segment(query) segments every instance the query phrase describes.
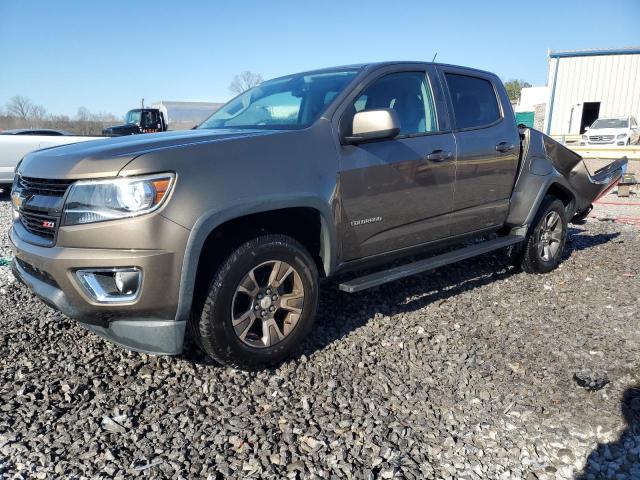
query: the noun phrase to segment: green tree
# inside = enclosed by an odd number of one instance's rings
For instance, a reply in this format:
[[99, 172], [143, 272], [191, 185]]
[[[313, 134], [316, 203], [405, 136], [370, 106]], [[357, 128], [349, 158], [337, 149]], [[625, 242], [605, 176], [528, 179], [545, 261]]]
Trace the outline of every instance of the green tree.
[[518, 101], [520, 97], [521, 89], [533, 86], [527, 82], [523, 80], [516, 79], [512, 79], [505, 82], [504, 85], [506, 89], [509, 98], [512, 103]]

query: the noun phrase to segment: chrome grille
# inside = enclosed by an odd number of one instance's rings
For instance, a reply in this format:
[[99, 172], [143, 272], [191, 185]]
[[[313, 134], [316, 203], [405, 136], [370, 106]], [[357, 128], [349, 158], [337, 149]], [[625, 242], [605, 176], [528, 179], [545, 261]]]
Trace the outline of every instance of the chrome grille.
[[74, 181], [70, 180], [47, 179], [19, 176], [14, 186], [14, 194], [18, 194], [20, 205], [18, 210], [20, 223], [30, 233], [40, 238], [44, 241], [43, 245], [52, 245], [55, 241], [55, 237], [61, 220], [62, 208], [65, 194]]
[[22, 210], [20, 213], [20, 219], [25, 229], [34, 234], [45, 238], [49, 240], [53, 240], [58, 224], [59, 218], [52, 216], [43, 214], [39, 214]]
[[589, 136], [589, 140], [593, 142], [609, 142], [613, 140], [615, 136], [611, 135], [599, 135], [595, 136]]
[[28, 177], [20, 177], [19, 182], [20, 187], [28, 193], [32, 195], [40, 195], [61, 197], [65, 194], [67, 189], [73, 182], [72, 180], [55, 180], [43, 179]]

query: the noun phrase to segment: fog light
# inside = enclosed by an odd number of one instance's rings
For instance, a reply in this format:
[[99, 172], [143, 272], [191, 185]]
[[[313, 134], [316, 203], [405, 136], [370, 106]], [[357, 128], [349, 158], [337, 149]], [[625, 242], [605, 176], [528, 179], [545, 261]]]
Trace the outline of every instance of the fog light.
[[115, 284], [117, 289], [119, 293], [123, 294], [130, 295], [137, 291], [139, 283], [139, 271], [117, 271], [114, 276]]
[[134, 301], [137, 297], [140, 289], [142, 277], [142, 273], [140, 269], [133, 267], [125, 268], [111, 268], [84, 270], [78, 270], [76, 274], [81, 284], [87, 293], [95, 300], [100, 303], [121, 303]]

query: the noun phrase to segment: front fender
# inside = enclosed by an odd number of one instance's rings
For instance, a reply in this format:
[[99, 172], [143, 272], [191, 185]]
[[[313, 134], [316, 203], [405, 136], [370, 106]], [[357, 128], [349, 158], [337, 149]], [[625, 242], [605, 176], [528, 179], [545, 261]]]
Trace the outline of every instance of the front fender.
[[331, 274], [335, 269], [337, 261], [337, 234], [330, 207], [323, 199], [309, 193], [291, 193], [284, 195], [272, 195], [260, 197], [254, 197], [244, 202], [236, 203], [211, 210], [201, 215], [192, 228], [188, 240], [182, 267], [178, 308], [176, 314], [176, 320], [187, 320], [191, 312], [196, 277], [200, 256], [205, 242], [211, 233], [218, 227], [228, 221], [248, 215], [287, 208], [311, 208], [319, 212], [321, 220], [321, 255], [326, 276]]

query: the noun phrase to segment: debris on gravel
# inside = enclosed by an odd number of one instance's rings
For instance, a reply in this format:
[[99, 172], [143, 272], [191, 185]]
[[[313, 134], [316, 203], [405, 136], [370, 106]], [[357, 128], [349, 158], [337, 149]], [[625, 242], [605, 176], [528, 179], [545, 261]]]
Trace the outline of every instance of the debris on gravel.
[[[0, 478], [260, 478], [473, 479], [640, 478], [640, 227], [594, 220], [589, 218], [583, 226], [571, 227], [565, 258], [559, 269], [545, 275], [526, 275], [510, 267], [502, 251], [353, 295], [340, 293], [333, 282], [324, 283], [318, 321], [298, 356], [273, 369], [250, 373], [215, 366], [193, 348], [181, 357], [158, 357], [125, 351], [101, 339], [36, 299], [25, 287], [14, 281], [6, 265], [0, 272]], [[0, 200], [0, 257], [11, 255], [6, 234], [12, 216], [6, 197]], [[583, 389], [577, 382], [600, 387]]]
[[576, 383], [581, 387], [586, 389], [590, 391], [596, 391], [601, 389], [605, 387], [610, 381], [605, 374], [600, 374], [587, 371], [583, 371], [575, 373], [573, 377]]

